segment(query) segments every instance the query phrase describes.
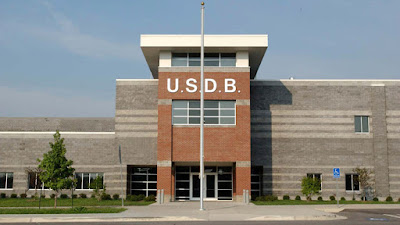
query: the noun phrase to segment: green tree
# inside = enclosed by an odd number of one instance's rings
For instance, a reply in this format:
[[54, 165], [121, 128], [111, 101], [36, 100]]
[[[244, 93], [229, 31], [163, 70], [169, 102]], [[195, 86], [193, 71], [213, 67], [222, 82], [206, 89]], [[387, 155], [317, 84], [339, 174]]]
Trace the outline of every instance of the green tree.
[[73, 161], [67, 159], [65, 156], [67, 150], [66, 150], [64, 142], [64, 137], [62, 139], [58, 129], [54, 135], [54, 143], [50, 142], [49, 144], [51, 148], [51, 150], [43, 155], [43, 160], [37, 159], [40, 164], [38, 166], [42, 171], [39, 175], [42, 182], [44, 182], [46, 186], [56, 192], [54, 200], [54, 209], [57, 205], [57, 197], [60, 191], [64, 189], [68, 189], [72, 187], [74, 182], [73, 175], [75, 170], [76, 169], [72, 168]]
[[320, 186], [321, 182], [319, 179], [317, 179], [310, 177], [303, 177], [301, 187], [302, 185], [302, 191], [303, 195], [305, 195], [308, 201], [310, 201], [313, 194], [319, 194], [320, 190]]
[[366, 168], [362, 168], [358, 167], [354, 169], [353, 168], [353, 172], [359, 175], [356, 178], [355, 176], [355, 180], [359, 182], [359, 187], [360, 185], [362, 196], [362, 200], [363, 198], [365, 202], [366, 200], [366, 191], [365, 193], [366, 188], [371, 186], [371, 184], [370, 183], [372, 179], [371, 175], [373, 172], [373, 171]]
[[105, 197], [106, 193], [106, 188], [104, 184], [103, 186], [103, 178], [102, 176], [98, 176], [91, 182], [90, 187], [92, 190], [93, 188], [93, 194], [96, 198], [99, 202], [100, 201]]

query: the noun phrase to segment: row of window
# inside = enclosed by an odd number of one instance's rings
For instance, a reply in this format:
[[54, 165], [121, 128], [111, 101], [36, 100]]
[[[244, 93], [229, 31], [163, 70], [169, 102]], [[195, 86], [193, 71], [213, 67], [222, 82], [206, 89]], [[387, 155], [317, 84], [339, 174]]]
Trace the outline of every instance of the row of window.
[[[75, 173], [75, 177], [77, 181], [76, 189], [92, 189], [92, 185], [91, 185], [96, 177], [100, 177], [102, 182], [101, 181], [102, 184], [100, 188], [103, 188], [103, 184], [104, 180], [103, 177], [103, 173]], [[0, 172], [0, 189], [12, 189], [13, 187], [13, 173], [9, 172]], [[31, 189], [41, 189], [42, 187], [42, 183], [37, 173], [32, 172], [28, 174], [28, 188]], [[44, 189], [49, 189], [44, 183]]]
[[[204, 66], [225, 67], [235, 67], [236, 65], [236, 53], [205, 53], [204, 56]], [[173, 53], [172, 55], [172, 59], [171, 66], [176, 67], [183, 67], [200, 66], [200, 53]]]
[[[235, 101], [221, 101], [206, 100], [204, 103], [204, 124], [227, 124], [234, 125], [236, 122], [236, 110]], [[196, 100], [187, 101], [185, 100], [177, 100], [172, 102], [172, 124], [175, 125], [182, 124], [184, 125], [195, 124], [193, 125], [200, 124], [200, 101]]]

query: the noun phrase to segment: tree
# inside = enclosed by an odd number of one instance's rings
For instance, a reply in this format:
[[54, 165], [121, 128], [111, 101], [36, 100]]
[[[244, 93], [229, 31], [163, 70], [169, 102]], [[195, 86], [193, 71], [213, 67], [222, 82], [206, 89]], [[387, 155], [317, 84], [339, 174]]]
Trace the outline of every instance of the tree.
[[91, 182], [90, 187], [92, 190], [93, 188], [93, 194], [96, 198], [99, 201], [103, 200], [106, 194], [106, 188], [104, 184], [103, 186], [103, 178], [100, 176], [98, 176]]
[[302, 192], [306, 197], [308, 201], [310, 201], [313, 194], [319, 194], [321, 181], [318, 179], [317, 179], [310, 177], [303, 177], [301, 187], [302, 185]]
[[60, 191], [64, 189], [68, 189], [72, 187], [74, 181], [73, 176], [75, 170], [76, 169], [72, 168], [73, 161], [67, 159], [65, 156], [67, 150], [66, 150], [64, 142], [64, 137], [62, 139], [58, 129], [54, 135], [54, 143], [51, 142], [49, 143], [51, 150], [43, 155], [43, 160], [37, 159], [40, 164], [38, 166], [42, 171], [39, 175], [41, 181], [45, 183], [45, 185], [51, 189], [56, 192], [54, 200], [54, 209], [57, 205], [57, 197]]
[[362, 168], [358, 167], [354, 169], [353, 168], [353, 172], [357, 174], [358, 176], [355, 177], [355, 180], [358, 182], [361, 189], [362, 196], [362, 200], [363, 198], [365, 202], [366, 200], [366, 194], [365, 192], [366, 188], [371, 186], [370, 182], [372, 179], [371, 175], [373, 172], [373, 171], [366, 168]]

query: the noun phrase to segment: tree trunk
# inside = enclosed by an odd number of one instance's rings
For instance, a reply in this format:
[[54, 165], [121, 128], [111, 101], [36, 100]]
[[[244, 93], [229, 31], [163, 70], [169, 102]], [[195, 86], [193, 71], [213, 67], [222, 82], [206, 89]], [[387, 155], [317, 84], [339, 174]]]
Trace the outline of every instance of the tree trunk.
[[54, 198], [54, 208], [58, 207], [57, 206], [57, 193]]

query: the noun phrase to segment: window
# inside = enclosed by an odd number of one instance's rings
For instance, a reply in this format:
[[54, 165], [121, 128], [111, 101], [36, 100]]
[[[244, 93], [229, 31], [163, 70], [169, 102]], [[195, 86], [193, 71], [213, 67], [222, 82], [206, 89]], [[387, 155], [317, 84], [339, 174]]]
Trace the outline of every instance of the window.
[[91, 184], [95, 181], [93, 180], [97, 178], [95, 177], [100, 177], [102, 182], [100, 189], [102, 189], [104, 184], [104, 174], [102, 173], [75, 173], [75, 177], [77, 181], [76, 185], [76, 189], [92, 189]]
[[[235, 107], [235, 101], [213, 101], [204, 101], [204, 124], [217, 124], [221, 125], [228, 124], [235, 125], [235, 116], [236, 112]], [[178, 100], [172, 102], [173, 112], [173, 125], [181, 124], [185, 125], [194, 124], [200, 124], [200, 101], [196, 100], [192, 101], [186, 101]]]
[[[42, 183], [40, 179], [39, 174], [35, 172], [29, 172], [28, 175], [28, 188], [31, 189], [41, 189], [42, 187]], [[44, 185], [44, 189], [49, 189], [49, 188]]]
[[263, 167], [251, 167], [251, 194], [252, 198], [254, 198], [262, 195], [262, 181]]
[[[204, 66], [225, 67], [235, 67], [236, 65], [236, 53], [205, 53], [204, 56]], [[200, 66], [200, 53], [172, 53], [172, 64], [170, 64], [174, 67], [185, 67]]]
[[156, 196], [157, 194], [157, 168], [155, 167], [133, 167], [131, 173], [131, 194], [134, 195], [138, 195], [142, 194], [146, 196], [152, 195]]
[[355, 132], [358, 133], [368, 133], [369, 131], [369, 117], [367, 116], [355, 116], [354, 121], [355, 119]]
[[346, 181], [345, 179], [346, 187], [346, 191], [358, 191], [360, 190], [359, 187], [358, 174], [346, 174]]
[[12, 189], [13, 187], [13, 173], [4, 172], [0, 172], [0, 189]]
[[318, 190], [322, 190], [322, 175], [319, 173], [307, 173], [307, 177], [315, 179], [318, 179], [320, 182], [320, 189]]

